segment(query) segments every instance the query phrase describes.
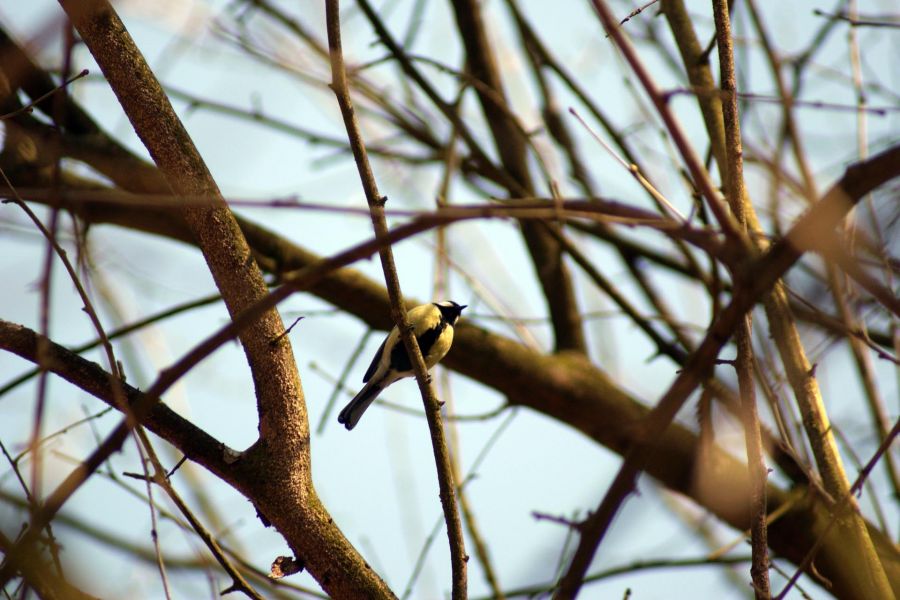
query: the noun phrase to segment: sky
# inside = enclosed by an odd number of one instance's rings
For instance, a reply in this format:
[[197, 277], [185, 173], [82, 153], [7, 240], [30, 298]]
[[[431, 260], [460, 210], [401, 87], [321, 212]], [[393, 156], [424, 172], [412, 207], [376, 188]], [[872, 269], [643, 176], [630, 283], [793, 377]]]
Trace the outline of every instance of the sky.
[[[557, 523], [535, 519], [534, 512], [576, 518], [595, 505], [614, 476], [621, 458], [556, 422], [522, 408], [460, 426], [462, 466], [473, 477], [466, 487], [506, 589], [554, 580], [567, 531]], [[337, 411], [355, 390], [383, 334], [371, 335], [321, 433], [313, 434], [312, 449], [316, 489], [340, 527], [396, 592], [405, 590], [424, 541], [441, 516], [425, 419], [376, 405], [350, 434], [335, 422]], [[242, 56], [224, 38], [216, 24], [227, 23], [225, 2], [123, 2], [116, 5], [142, 52], [168, 89], [249, 108], [324, 134], [342, 136], [339, 114], [331, 93]], [[366, 205], [349, 155], [318, 148], [294, 136], [194, 107], [176, 98], [174, 104], [226, 198], [245, 201], [296, 198], [346, 207]], [[200, 253], [184, 245], [113, 227], [96, 227], [89, 237], [99, 274], [91, 289], [109, 326], [126, 323], [176, 303], [205, 296], [215, 290]], [[470, 277], [514, 316], [540, 317], [544, 307], [517, 229], [507, 221], [454, 226], [448, 233], [453, 260], [463, 267], [451, 276], [449, 297], [470, 307], [463, 317], [513, 337], [515, 333], [491, 318], [497, 309], [472, 289]], [[721, 544], [741, 537], [646, 477], [620, 513], [591, 570], [598, 570], [649, 558], [703, 556], [710, 549], [691, 532], [697, 521], [710, 526]], [[245, 448], [256, 439], [256, 412], [249, 372], [239, 347], [226, 345], [185, 377], [164, 401], [234, 449]], [[619, 61], [584, 2], [548, 3], [530, 1], [521, 4], [590, 89], [602, 95], [604, 108], [639, 127], [642, 113], [615, 67]], [[279, 307], [286, 322], [305, 316], [291, 336], [314, 430], [326, 412], [335, 382], [367, 327], [310, 295], [299, 294]], [[148, 546], [151, 523], [146, 503], [133, 497], [147, 491], [120, 473], [140, 469], [133, 444], [111, 460], [112, 472], [93, 478], [64, 509], [121, 539]], [[675, 376], [676, 366], [652, 357], [654, 348], [622, 318], [592, 320], [589, 330], [591, 356], [629, 390], [651, 403]], [[222, 305], [211, 305], [162, 322], [117, 345], [133, 385], [144, 386], [227, 318]], [[38, 328], [36, 272], [45, 248], [20, 215], [8, 204], [0, 208], [0, 273], [7, 295], [0, 299], [0, 318]], [[215, 529], [226, 543], [241, 549], [262, 569], [288, 548], [278, 534], [261, 526], [248, 501], [201, 469], [189, 464], [181, 468], [184, 484], [199, 482], [193, 501], [216, 506]], [[251, 207], [242, 202], [236, 211], [325, 256], [372, 236], [367, 216]], [[63, 527], [62, 539], [80, 549], [73, 560], [92, 591], [107, 597], [158, 597], [161, 591], [155, 564], [135, 565], [112, 548]], [[720, 567], [697, 567], [618, 577], [586, 587], [584, 598], [621, 597], [628, 587], [636, 598], [738, 597]], [[0, 0], [0, 23], [39, 51], [44, 65], [58, 62], [60, 9], [54, 1]], [[828, 145], [856, 125], [852, 113], [801, 110], [801, 121], [823, 184], [837, 176], [856, 150]], [[87, 52], [80, 48], [75, 63], [92, 74], [72, 87], [72, 93], [108, 131], [146, 155]], [[432, 207], [439, 172], [412, 175], [394, 163], [375, 161], [376, 176], [392, 207]], [[91, 426], [74, 427], [48, 444], [47, 489], [95, 444], [95, 434], [113, 426], [118, 418], [110, 413]], [[432, 239], [407, 241], [394, 249], [405, 295], [427, 301], [433, 293]], [[802, 50], [815, 23], [812, 8], [831, 11], [833, 6], [814, 2], [764, 4], [781, 48]], [[93, 337], [61, 268], [55, 271], [51, 335], [62, 344], [78, 344]], [[101, 409], [102, 404], [58, 381], [51, 382], [46, 432], [57, 430]], [[450, 588], [447, 540], [441, 529], [412, 593], [412, 598], [440, 598]], [[457, 65], [460, 48], [438, 24], [451, 17], [444, 3], [431, 4], [416, 50]], [[836, 414], [853, 419], [853, 394], [844, 377], [850, 362], [844, 351], [824, 354], [830, 368], [821, 370], [823, 388]], [[497, 393], [459, 376], [451, 377], [452, 402], [460, 415], [488, 414], [506, 402]], [[7, 441], [30, 427], [35, 387], [28, 385], [0, 401], [0, 437]], [[344, 14], [346, 50], [360, 63], [380, 56], [364, 18], [347, 7]], [[602, 190], [614, 197], [635, 198], [636, 185], [598, 145], [591, 171], [603, 175]], [[522, 65], [510, 57], [502, 64], [511, 98], [526, 124], [537, 121]], [[702, 327], [709, 307], [698, 293], [672, 277], [665, 290], [680, 313]], [[886, 57], [897, 52], [896, 35], [867, 34], [866, 73], [883, 73]], [[165, 519], [158, 527], [165, 550], [187, 557], [198, 544]], [[175, 598], [213, 595], [206, 580], [171, 569]], [[820, 56], [821, 69], [846, 69], [846, 30], [838, 30]], [[750, 47], [745, 75], [748, 88], [763, 95], [773, 92], [761, 59]], [[822, 78], [809, 85], [809, 97], [831, 102], [853, 102], [844, 86]], [[677, 172], [661, 166], [661, 186], [683, 212], [690, 212], [690, 200], [681, 192]], [[406, 407], [418, 407], [417, 386], [410, 380], [394, 385], [384, 398]], [[897, 139], [897, 112], [869, 121], [871, 140]], [[610, 310], [610, 301], [592, 292], [576, 274], [584, 311]], [[687, 131], [697, 136], [699, 121], [686, 96], [672, 100]], [[22, 361], [0, 354], [0, 385], [29, 367]], [[273, 30], [283, 56], [303, 67], [312, 61]], [[410, 2], [384, 2], [388, 23], [404, 23]], [[552, 344], [548, 326], [528, 325], [531, 342], [544, 351]], [[469, 563], [472, 598], [488, 593], [476, 560]], [[320, 2], [299, 1], [292, 8], [325, 24]], [[494, 18], [496, 38], [511, 46], [516, 41], [504, 18]], [[739, 454], [744, 443], [738, 432], [724, 429], [719, 441]], [[469, 187], [454, 184], [452, 202], [483, 201]], [[377, 281], [382, 278], [377, 260], [353, 265]], [[879, 364], [886, 388], [896, 396], [896, 374]], [[0, 471], [0, 490], [18, 489], [4, 466]], [[889, 12], [889, 2], [865, 2], [867, 12]], [[160, 442], [163, 459], [173, 465], [180, 456]], [[747, 123], [748, 130], [765, 136], [765, 119]], [[486, 2], [488, 15], [502, 15], [501, 2]], [[291, 581], [319, 589], [305, 572]], [[898, 70], [881, 82], [898, 90]], [[588, 133], [578, 130], [579, 144], [595, 144]], [[610, 255], [601, 249], [591, 258], [608, 264]], [[378, 137], [378, 125], [364, 122], [368, 136]], [[9, 522], [11, 511], [0, 506], [0, 523]], [[748, 181], [762, 190], [762, 181], [751, 171]], [[565, 165], [549, 164], [550, 171], [562, 174]], [[859, 415], [860, 435], [868, 423]]]

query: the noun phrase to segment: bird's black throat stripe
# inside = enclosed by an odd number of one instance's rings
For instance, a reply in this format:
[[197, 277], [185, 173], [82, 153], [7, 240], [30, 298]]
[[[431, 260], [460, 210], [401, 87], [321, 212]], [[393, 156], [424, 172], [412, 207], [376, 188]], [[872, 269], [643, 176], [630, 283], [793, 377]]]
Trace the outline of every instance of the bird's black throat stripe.
[[[426, 360], [433, 346], [441, 334], [448, 325], [448, 322], [442, 317], [436, 326], [426, 331], [416, 338], [422, 355]], [[411, 361], [402, 340], [398, 340], [391, 353], [391, 358], [390, 363], [392, 368], [400, 372], [404, 372], [413, 371]]]

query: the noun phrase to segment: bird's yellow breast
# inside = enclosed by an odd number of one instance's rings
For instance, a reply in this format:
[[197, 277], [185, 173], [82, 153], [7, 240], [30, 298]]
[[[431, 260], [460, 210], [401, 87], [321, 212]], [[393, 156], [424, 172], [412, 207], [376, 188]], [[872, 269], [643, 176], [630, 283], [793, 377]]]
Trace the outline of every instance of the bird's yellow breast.
[[454, 330], [452, 326], [447, 325], [442, 333], [435, 342], [428, 353], [428, 355], [424, 357], [426, 365], [430, 369], [448, 353], [452, 343], [454, 335]]

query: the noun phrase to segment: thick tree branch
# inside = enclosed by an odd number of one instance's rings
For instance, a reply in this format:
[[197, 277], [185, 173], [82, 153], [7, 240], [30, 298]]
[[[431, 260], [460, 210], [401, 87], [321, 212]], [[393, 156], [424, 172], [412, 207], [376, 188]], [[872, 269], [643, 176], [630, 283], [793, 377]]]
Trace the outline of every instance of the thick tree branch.
[[[179, 212], [201, 250], [232, 317], [236, 317], [269, 293], [238, 224], [222, 199], [216, 185], [159, 84], [111, 6], [104, 0], [61, 0], [62, 5], [95, 58], [136, 131], [160, 169], [171, 191], [184, 196], [209, 198], [209, 202], [201, 205], [186, 203]], [[302, 389], [289, 342], [270, 344], [283, 330], [281, 319], [271, 306], [238, 331], [252, 373], [260, 419], [260, 440], [244, 456], [241, 463], [255, 474], [254, 484], [242, 490], [254, 499], [258, 508], [284, 535], [296, 553], [328, 592], [339, 591], [346, 580], [333, 574], [338, 553], [347, 562], [361, 567], [362, 561], [322, 507], [312, 486], [309, 451], [309, 432]], [[384, 586], [373, 576], [372, 587]]]
[[[185, 221], [202, 252], [230, 313], [235, 315], [267, 293], [266, 285], [236, 221], [224, 202], [216, 184], [156, 78], [113, 9], [105, 0], [90, 0], [79, 2], [63, 0], [62, 5], [96, 60], [133, 126], [174, 193], [183, 196], [209, 198], [204, 205], [186, 203], [178, 212]], [[290, 344], [285, 344], [274, 352], [267, 342], [283, 330], [280, 318], [274, 310], [242, 334], [241, 339], [254, 379], [261, 418], [260, 429], [264, 438], [273, 426], [275, 435], [284, 424], [269, 423], [268, 413], [279, 406], [286, 395], [303, 400]]]

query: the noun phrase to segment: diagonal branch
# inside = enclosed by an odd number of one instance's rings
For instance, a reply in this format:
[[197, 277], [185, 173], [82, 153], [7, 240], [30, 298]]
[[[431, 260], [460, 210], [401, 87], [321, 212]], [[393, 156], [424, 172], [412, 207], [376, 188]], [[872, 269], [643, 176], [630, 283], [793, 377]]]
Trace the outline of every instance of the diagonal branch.
[[[179, 216], [187, 225], [190, 236], [202, 250], [211, 273], [233, 319], [268, 296], [268, 290], [241, 231], [200, 156], [157, 81], [118, 16], [106, 0], [60, 1], [99, 65], [134, 128], [164, 176], [167, 187], [180, 196], [205, 197], [210, 201], [201, 205], [188, 203], [181, 208]], [[311, 479], [308, 425], [302, 388], [289, 342], [268, 343], [280, 334], [284, 326], [272, 303], [237, 331], [253, 376], [259, 417], [260, 440], [244, 455], [241, 466], [255, 473], [255, 479], [243, 491], [253, 498], [261, 514], [274, 523], [328, 592], [349, 584], [345, 578], [331, 574], [336, 563], [344, 562], [343, 574], [364, 563], [318, 501]], [[118, 448], [128, 428], [123, 422], [58, 490], [40, 516], [47, 519], [108, 454]], [[157, 397], [178, 374], [163, 371], [153, 395]], [[368, 578], [371, 589], [383, 589], [383, 584], [374, 574]], [[153, 401], [138, 403], [146, 413]]]
[[[597, 509], [581, 526], [581, 539], [567, 571], [561, 579], [555, 598], [572, 598], [577, 593], [597, 548], [622, 504], [635, 487], [637, 476], [648, 464], [653, 452], [654, 441], [660, 438], [673, 422], [675, 416], [691, 394], [712, 369], [720, 351], [747, 313], [805, 251], [815, 250], [820, 242], [821, 231], [832, 231], [854, 205], [867, 193], [900, 173], [900, 146], [896, 146], [870, 159], [849, 167], [843, 178], [834, 185], [822, 200], [798, 220], [785, 239], [777, 243], [744, 274], [744, 280], [738, 281], [732, 302], [720, 313], [702, 342], [658, 403], [643, 421], [639, 442], [629, 450], [613, 482]], [[851, 574], [850, 581], [857, 579]]]

